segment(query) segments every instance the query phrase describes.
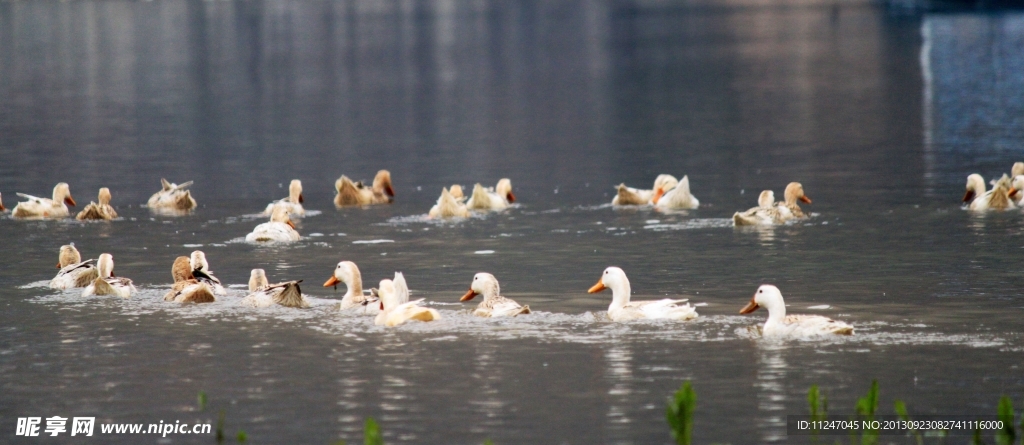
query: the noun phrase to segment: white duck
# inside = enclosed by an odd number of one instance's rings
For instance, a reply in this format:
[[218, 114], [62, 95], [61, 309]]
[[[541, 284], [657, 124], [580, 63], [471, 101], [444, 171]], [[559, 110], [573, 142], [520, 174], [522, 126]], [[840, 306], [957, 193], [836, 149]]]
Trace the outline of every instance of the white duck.
[[416, 320], [426, 322], [438, 320], [442, 317], [435, 309], [418, 306], [424, 299], [409, 301], [409, 291], [402, 272], [396, 272], [393, 280], [383, 279], [380, 283], [380, 287], [376, 292], [380, 300], [381, 311], [376, 317], [374, 323], [379, 326], [394, 327], [411, 320]]
[[466, 205], [451, 194], [447, 188], [443, 188], [441, 195], [435, 204], [428, 213], [428, 217], [433, 219], [438, 218], [450, 218], [457, 217], [464, 218], [469, 216], [469, 211]]
[[331, 277], [324, 283], [324, 287], [336, 287], [339, 282], [346, 285], [347, 291], [342, 298], [339, 311], [346, 311], [352, 309], [357, 313], [372, 314], [377, 314], [380, 310], [380, 304], [371, 304], [377, 302], [363, 294], [361, 274], [356, 264], [350, 261], [341, 261], [337, 265]]
[[469, 301], [477, 295], [483, 295], [483, 300], [473, 312], [474, 315], [482, 317], [495, 317], [514, 316], [531, 313], [529, 306], [523, 306], [511, 299], [500, 295], [500, 289], [498, 281], [492, 274], [482, 272], [475, 275], [468, 292], [460, 298], [461, 302]]
[[282, 282], [275, 284], [269, 284], [264, 269], [252, 269], [249, 284], [250, 294], [243, 298], [242, 304], [253, 307], [268, 307], [276, 304], [287, 307], [304, 308], [310, 307], [308, 303], [301, 293], [299, 285], [302, 280]]
[[190, 259], [190, 266], [192, 269], [192, 277], [199, 282], [208, 284], [213, 290], [215, 295], [227, 295], [226, 291], [219, 280], [213, 274], [208, 263], [204, 252], [198, 250], [191, 252]]
[[71, 195], [68, 184], [61, 182], [54, 187], [51, 199], [37, 197], [30, 195], [19, 193], [17, 195], [28, 200], [23, 202], [18, 203], [12, 212], [12, 216], [19, 218], [61, 218], [69, 216], [68, 205], [75, 206], [76, 204]]
[[768, 225], [781, 224], [790, 219], [792, 219], [792, 215], [785, 206], [779, 207], [775, 206], [774, 193], [770, 190], [763, 190], [759, 196], [758, 201], [758, 206], [750, 209], [744, 212], [736, 212], [733, 216], [734, 226], [756, 225]]
[[80, 212], [76, 216], [76, 220], [111, 220], [118, 217], [117, 213], [110, 204], [111, 198], [111, 194], [108, 188], [104, 187], [99, 189], [97, 202], [91, 202]]
[[688, 299], [667, 299], [632, 302], [630, 300], [631, 291], [630, 284], [623, 270], [617, 267], [607, 267], [600, 280], [587, 291], [591, 293], [596, 293], [608, 288], [612, 289], [613, 298], [608, 310], [609, 318], [613, 321], [625, 321], [637, 319], [661, 319], [688, 320], [696, 318], [698, 314], [694, 308], [688, 304], [678, 305], [688, 301]]
[[982, 176], [978, 174], [972, 174], [968, 176], [966, 186], [966, 193], [962, 201], [969, 204], [968, 209], [974, 211], [997, 210], [1007, 210], [1016, 208], [1009, 195], [1009, 188], [1006, 181], [999, 180], [993, 189], [986, 192], [986, 187]]
[[684, 175], [674, 188], [667, 191], [657, 189], [652, 200], [656, 208], [665, 210], [682, 209], [697, 209], [699, 206], [699, 200], [691, 194], [688, 176]]
[[113, 274], [114, 263], [111, 254], [104, 253], [99, 256], [97, 263], [97, 267], [99, 276], [88, 286], [83, 290], [82, 297], [93, 295], [112, 295], [124, 298], [129, 298], [136, 290], [131, 280], [127, 278], [115, 277]]
[[781, 293], [777, 287], [772, 285], [761, 285], [749, 303], [740, 310], [740, 314], [749, 314], [763, 306], [769, 311], [768, 319], [761, 330], [764, 337], [773, 337], [784, 336], [803, 337], [829, 335], [851, 335], [855, 332], [853, 327], [843, 322], [816, 315], [786, 315], [786, 306]]
[[617, 192], [616, 196], [612, 200], [612, 205], [642, 205], [653, 204], [653, 198], [660, 192], [662, 194], [678, 185], [678, 181], [674, 176], [667, 174], [660, 174], [655, 178], [653, 189], [647, 190], [628, 187], [623, 184], [616, 186]]
[[147, 207], [153, 210], [159, 211], [166, 210], [173, 213], [184, 212], [194, 209], [197, 205], [195, 200], [187, 189], [193, 182], [189, 181], [179, 185], [169, 182], [165, 179], [161, 178], [162, 189], [151, 196], [147, 203]]
[[92, 259], [83, 261], [79, 252], [73, 244], [61, 246], [57, 267], [61, 271], [49, 282], [49, 287], [53, 289], [65, 289], [85, 287], [91, 283], [99, 276], [96, 264], [96, 260]]
[[269, 222], [260, 224], [254, 228], [253, 232], [247, 235], [245, 239], [248, 242], [290, 242], [299, 240], [300, 236], [290, 218], [288, 209], [282, 206], [275, 206]]
[[504, 178], [497, 183], [496, 187], [492, 189], [484, 187], [478, 183], [474, 185], [473, 193], [467, 203], [468, 208], [474, 210], [502, 210], [508, 208], [511, 203], [515, 202], [515, 197], [512, 191], [510, 179]]
[[271, 216], [275, 207], [285, 207], [291, 215], [304, 216], [304, 209], [303, 205], [304, 199], [302, 193], [302, 185], [300, 180], [295, 179], [290, 182], [289, 189], [289, 196], [285, 198], [273, 202], [268, 205], [262, 215]]
[[164, 301], [180, 303], [208, 303], [216, 301], [215, 291], [209, 280], [198, 281], [193, 275], [190, 257], [180, 256], [175, 261], [172, 266], [172, 275], [174, 282], [171, 289], [164, 297]]

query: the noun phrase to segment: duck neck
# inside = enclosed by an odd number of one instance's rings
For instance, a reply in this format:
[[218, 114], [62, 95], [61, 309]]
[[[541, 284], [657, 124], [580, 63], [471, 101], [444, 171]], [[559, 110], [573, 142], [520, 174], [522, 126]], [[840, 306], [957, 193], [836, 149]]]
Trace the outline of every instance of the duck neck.
[[499, 284], [495, 281], [490, 281], [492, 282], [485, 283], [485, 287], [481, 293], [485, 302], [490, 300], [500, 295], [500, 288]]
[[769, 313], [767, 323], [782, 323], [786, 316], [786, 308], [784, 302], [780, 301], [772, 301], [765, 305], [765, 307]]
[[353, 271], [351, 281], [346, 281], [347, 291], [344, 297], [359, 297], [363, 296], [363, 291], [361, 279], [361, 275], [357, 272]]
[[623, 308], [630, 302], [631, 288], [629, 283], [627, 281], [623, 282], [619, 282], [610, 287], [612, 291], [613, 297], [609, 310]]

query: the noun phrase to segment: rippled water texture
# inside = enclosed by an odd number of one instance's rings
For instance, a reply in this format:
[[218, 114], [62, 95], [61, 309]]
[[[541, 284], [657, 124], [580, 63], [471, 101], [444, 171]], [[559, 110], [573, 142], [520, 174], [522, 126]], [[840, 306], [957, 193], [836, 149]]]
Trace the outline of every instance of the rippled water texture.
[[[684, 380], [691, 380], [698, 395], [695, 443], [786, 443], [785, 415], [806, 413], [806, 389], [820, 384], [833, 414], [848, 414], [874, 378], [880, 381], [882, 414], [899, 398], [918, 414], [992, 414], [1002, 393], [1021, 401], [1023, 214], [968, 215], [959, 205], [968, 173], [999, 176], [1024, 154], [1024, 15], [1009, 12], [899, 16], [863, 3], [704, 1], [685, 2], [158, 1], [150, 2], [0, 2], [0, 193], [11, 208], [18, 192], [48, 196], [55, 183], [66, 180], [80, 208], [108, 186], [121, 219], [106, 223], [0, 220], [0, 442], [14, 441], [15, 417], [96, 416], [98, 422], [210, 421], [223, 409], [228, 435], [244, 429], [252, 443], [360, 443], [363, 419], [376, 417], [388, 443], [669, 444], [663, 403]], [[444, 320], [386, 329], [334, 309], [344, 290], [321, 287], [339, 260], [356, 261], [368, 288], [402, 270], [415, 298], [426, 298]], [[737, 313], [762, 282], [779, 285], [792, 312], [822, 314], [854, 324], [857, 336], [826, 341], [764, 341], [750, 328], [765, 321], [765, 310], [744, 317]], [[140, 290], [130, 301], [48, 290], [59, 246], [74, 241], [85, 257], [113, 253], [117, 274], [134, 279]], [[693, 322], [610, 323], [604, 315], [612, 295], [586, 293], [610, 264], [626, 270], [636, 299], [689, 298], [702, 316]], [[510, 177], [518, 200], [511, 210], [443, 224], [424, 218], [444, 185], [491, 184]], [[173, 259], [201, 248], [232, 295], [212, 305], [182, 306], [162, 302]], [[731, 213], [753, 207], [762, 188], [781, 193], [789, 181], [802, 181], [815, 216], [805, 222], [761, 230], [732, 228]], [[648, 187], [659, 172], [688, 176], [700, 209], [672, 213], [609, 206], [616, 183]], [[286, 196], [292, 178], [303, 180], [308, 215], [297, 223], [302, 240], [290, 245], [257, 246], [243, 242], [268, 201]], [[479, 270], [494, 273], [504, 294], [532, 307], [536, 313], [507, 321], [474, 318], [458, 300]], [[250, 309], [236, 304], [254, 267], [265, 268], [271, 280], [302, 279], [310, 309]], [[381, 167], [391, 170], [397, 198], [392, 206], [334, 209], [332, 184], [342, 174], [369, 181]], [[161, 179], [189, 181], [200, 208], [185, 217], [151, 215], [143, 205]], [[103, 436], [80, 443], [141, 443], [137, 436]], [[173, 436], [160, 443], [213, 443], [212, 437]], [[197, 412], [197, 392], [209, 394], [210, 408]]]

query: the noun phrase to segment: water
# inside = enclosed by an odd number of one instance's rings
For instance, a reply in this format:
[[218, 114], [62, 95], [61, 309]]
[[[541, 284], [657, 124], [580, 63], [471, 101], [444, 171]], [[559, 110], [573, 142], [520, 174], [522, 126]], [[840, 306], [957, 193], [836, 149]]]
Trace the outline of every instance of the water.
[[[1012, 12], [895, 17], [870, 4], [711, 1], [676, 4], [601, 2], [200, 2], [170, 0], [154, 2], [0, 2], [0, 191], [11, 208], [17, 191], [46, 196], [58, 181], [68, 181], [80, 208], [106, 185], [122, 218], [108, 223], [0, 221], [5, 256], [0, 257], [0, 429], [4, 442], [12, 441], [17, 416], [96, 416], [98, 423], [212, 422], [223, 409], [229, 436], [244, 429], [252, 443], [359, 443], [365, 417], [379, 420], [388, 443], [669, 443], [664, 401], [686, 379], [698, 393], [695, 442], [785, 442], [785, 415], [806, 413], [806, 389], [818, 383], [833, 413], [848, 414], [874, 378], [880, 380], [882, 413], [902, 398], [912, 414], [993, 414], [1000, 394], [1022, 400], [1019, 259], [1024, 225], [1020, 213], [972, 216], [958, 207], [967, 173], [998, 176], [1024, 157], [1021, 109], [1024, 15]], [[331, 310], [343, 292], [321, 287], [340, 259], [358, 263], [368, 288], [402, 270], [416, 298], [427, 298], [445, 320], [390, 330]], [[767, 314], [737, 315], [759, 284], [778, 284], [793, 312], [822, 314], [855, 324], [857, 336], [826, 341], [764, 342], [749, 330]], [[134, 279], [141, 292], [126, 301], [47, 290], [60, 246], [73, 240], [86, 258], [112, 252], [118, 274]], [[637, 299], [683, 297], [701, 305], [695, 322], [610, 323], [603, 317], [611, 295], [585, 293], [609, 264], [626, 270]], [[445, 185], [494, 182], [511, 177], [518, 202], [511, 211], [439, 224], [422, 218]], [[307, 209], [319, 210], [298, 222], [302, 240], [288, 246], [255, 246], [240, 241], [263, 218], [254, 216], [294, 178], [303, 179]], [[803, 223], [764, 230], [731, 228], [728, 216], [754, 205], [760, 189], [781, 190], [791, 180], [802, 181], [817, 216]], [[173, 258], [201, 248], [233, 296], [204, 307], [163, 303]], [[688, 174], [701, 209], [671, 214], [607, 206], [616, 183], [647, 187], [658, 173]], [[271, 280], [302, 279], [311, 309], [247, 309], [233, 304], [253, 267], [265, 268]], [[458, 300], [478, 270], [496, 274], [504, 294], [532, 307], [537, 313], [512, 320], [476, 320]], [[369, 180], [380, 167], [391, 170], [397, 195], [394, 205], [335, 210], [331, 185], [340, 174]], [[155, 216], [142, 206], [162, 178], [189, 181], [200, 207], [188, 217]], [[81, 443], [138, 443], [133, 436], [101, 436]], [[208, 443], [210, 437], [170, 436], [159, 443]], [[197, 411], [197, 392], [209, 394], [209, 409]]]

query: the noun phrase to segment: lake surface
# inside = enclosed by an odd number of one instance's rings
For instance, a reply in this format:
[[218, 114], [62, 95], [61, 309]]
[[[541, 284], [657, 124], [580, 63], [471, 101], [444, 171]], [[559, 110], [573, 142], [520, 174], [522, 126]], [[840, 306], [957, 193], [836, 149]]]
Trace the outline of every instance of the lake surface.
[[[880, 413], [891, 414], [893, 399], [905, 400], [911, 414], [993, 414], [1001, 394], [1022, 402], [1023, 214], [970, 215], [959, 206], [967, 174], [1002, 175], [1024, 152], [1024, 13], [1004, 12], [897, 15], [870, 4], [802, 1], [783, 4], [749, 1], [638, 2], [190, 1], [148, 2], [0, 2], [0, 193], [10, 209], [18, 191], [47, 197], [56, 182], [67, 181], [80, 208], [108, 186], [121, 219], [106, 223], [0, 220], [0, 442], [13, 442], [17, 416], [97, 416], [97, 423], [212, 422], [223, 409], [227, 434], [245, 430], [251, 443], [361, 443], [364, 418], [376, 418], [388, 443], [669, 444], [665, 399], [688, 379], [698, 394], [695, 443], [804, 442], [786, 436], [785, 415], [807, 414], [807, 388], [819, 384], [834, 414], [849, 414], [875, 378], [881, 385]], [[334, 309], [344, 291], [320, 287], [341, 259], [358, 263], [366, 289], [402, 270], [416, 298], [426, 298], [445, 319], [388, 329]], [[743, 317], [738, 312], [762, 282], [779, 285], [792, 313], [818, 313], [854, 324], [856, 336], [826, 341], [764, 341], [749, 329], [765, 321], [765, 310]], [[133, 278], [140, 291], [129, 300], [79, 297], [80, 291], [49, 291], [59, 246], [73, 241], [85, 257], [113, 253], [118, 275]], [[625, 269], [637, 300], [675, 296], [700, 304], [696, 321], [613, 323], [604, 318], [611, 295], [586, 293], [610, 264]], [[511, 177], [518, 204], [507, 211], [445, 224], [424, 218], [444, 185], [494, 182]], [[164, 304], [173, 259], [201, 248], [233, 295], [209, 306]], [[761, 189], [781, 191], [789, 181], [801, 181], [817, 216], [797, 224], [760, 230], [732, 228], [729, 216], [754, 205]], [[241, 241], [264, 218], [252, 215], [284, 195], [290, 179], [302, 179], [309, 216], [298, 222], [302, 240], [287, 246], [255, 246]], [[608, 206], [617, 183], [648, 187], [659, 172], [688, 176], [701, 209], [675, 213]], [[252, 268], [265, 268], [271, 280], [301, 279], [313, 308], [252, 310], [236, 304]], [[536, 313], [510, 320], [475, 319], [458, 300], [479, 270], [494, 273], [504, 294], [532, 307]], [[391, 170], [397, 197], [391, 206], [334, 209], [332, 184], [342, 174], [367, 181], [382, 167]], [[155, 216], [142, 206], [164, 178], [189, 181], [200, 208], [186, 217]], [[75, 439], [75, 443], [153, 443], [159, 438], [122, 435]], [[158, 443], [212, 443], [210, 436], [169, 436]], [[209, 394], [209, 408], [197, 411], [198, 392]]]

